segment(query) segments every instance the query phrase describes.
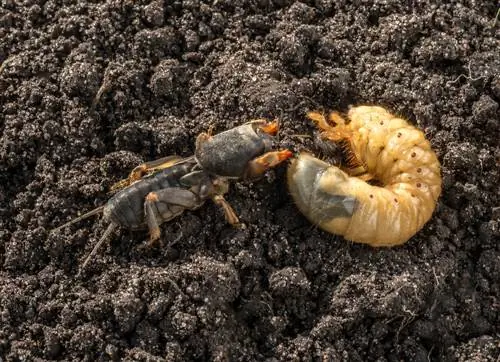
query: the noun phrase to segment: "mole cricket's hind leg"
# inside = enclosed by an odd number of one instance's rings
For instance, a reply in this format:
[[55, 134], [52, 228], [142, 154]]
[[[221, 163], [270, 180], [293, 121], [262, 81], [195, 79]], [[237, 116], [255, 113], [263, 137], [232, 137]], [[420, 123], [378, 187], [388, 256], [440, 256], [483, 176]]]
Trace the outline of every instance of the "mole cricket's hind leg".
[[175, 164], [183, 160], [183, 157], [173, 155], [165, 157], [155, 160], [146, 162], [136, 167], [132, 170], [127, 178], [119, 181], [110, 187], [110, 191], [111, 193], [126, 187], [138, 180], [139, 180], [146, 175], [156, 171], [170, 167]]
[[171, 219], [180, 214], [187, 209], [194, 209], [200, 206], [203, 202], [198, 196], [191, 191], [181, 188], [172, 187], [158, 190], [150, 193], [146, 196], [144, 204], [144, 210], [145, 220], [149, 230], [150, 236], [150, 240], [147, 246], [152, 246], [159, 240], [161, 233], [160, 228], [160, 224]]

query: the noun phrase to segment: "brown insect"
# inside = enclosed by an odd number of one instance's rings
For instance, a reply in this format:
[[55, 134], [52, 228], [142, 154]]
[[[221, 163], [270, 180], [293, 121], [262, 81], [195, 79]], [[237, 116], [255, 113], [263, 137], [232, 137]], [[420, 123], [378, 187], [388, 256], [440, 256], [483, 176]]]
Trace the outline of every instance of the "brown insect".
[[[403, 244], [423, 227], [431, 217], [441, 192], [440, 164], [423, 132], [411, 125], [406, 121], [393, 115], [383, 108], [375, 106], [358, 106], [350, 109], [347, 115], [349, 123], [336, 112], [330, 113], [327, 118], [318, 112], [308, 112], [308, 117], [316, 123], [324, 138], [342, 144], [349, 158], [349, 166], [345, 171], [303, 152], [291, 162], [287, 174], [289, 190], [300, 211], [313, 223], [326, 231], [343, 236], [345, 239], [377, 247]], [[373, 185], [374, 181], [381, 186]]]
[[193, 210], [202, 206], [207, 199], [211, 199], [222, 208], [227, 221], [233, 225], [241, 225], [236, 214], [223, 195], [228, 192], [230, 177], [246, 180], [259, 178], [268, 170], [292, 156], [289, 150], [272, 151], [274, 135], [278, 129], [278, 122], [268, 122], [264, 120], [255, 120], [213, 136], [205, 133], [199, 135], [196, 141], [196, 155], [189, 157], [170, 156], [142, 164], [133, 169], [128, 178], [121, 181], [112, 186], [111, 190], [117, 192], [107, 203], [53, 230], [56, 231], [96, 214], [102, 213], [109, 225], [101, 238], [83, 263], [82, 270], [104, 242], [117, 228], [136, 229], [149, 228], [151, 244], [160, 238], [160, 224], [170, 220], [181, 214], [186, 210]]

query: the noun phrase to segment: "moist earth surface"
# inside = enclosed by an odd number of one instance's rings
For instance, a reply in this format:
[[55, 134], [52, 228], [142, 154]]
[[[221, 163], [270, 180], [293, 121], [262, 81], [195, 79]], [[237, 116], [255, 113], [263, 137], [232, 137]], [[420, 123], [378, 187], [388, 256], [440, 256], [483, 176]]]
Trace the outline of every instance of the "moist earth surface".
[[[304, 360], [343, 361], [496, 361], [499, 355], [500, 309], [499, 183], [500, 21], [494, 1], [457, 1], [448, 5], [425, 1], [292, 1], [287, 0], [219, 1], [18, 1], [6, 0], [0, 9], [0, 360], [118, 360], [161, 361], [208, 360], [221, 361], [293, 361]], [[296, 151], [307, 150], [324, 159], [339, 151], [319, 140], [312, 124], [303, 116], [310, 110], [347, 112], [349, 105], [380, 104], [425, 131], [442, 164], [443, 192], [431, 221], [402, 247], [381, 250], [353, 243], [315, 228], [297, 211], [285, 187], [286, 164], [273, 170], [257, 183], [233, 182], [226, 197], [247, 227], [237, 230], [226, 223], [220, 209], [211, 202], [162, 225], [161, 247], [141, 248], [148, 240], [147, 231], [122, 231], [114, 235], [77, 277], [79, 267], [108, 225], [94, 217], [53, 234], [49, 230], [106, 202], [109, 187], [142, 162], [170, 155], [193, 155], [195, 136], [213, 127], [216, 133], [255, 118], [280, 119], [279, 146]]]

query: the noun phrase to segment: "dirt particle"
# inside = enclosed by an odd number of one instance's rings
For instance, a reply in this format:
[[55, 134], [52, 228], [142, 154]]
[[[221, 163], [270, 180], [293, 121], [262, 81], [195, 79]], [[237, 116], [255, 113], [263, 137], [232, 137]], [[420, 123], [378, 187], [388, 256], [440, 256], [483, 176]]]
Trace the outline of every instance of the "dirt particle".
[[272, 290], [273, 294], [278, 295], [283, 297], [295, 295], [296, 296], [308, 291], [310, 287], [310, 283], [307, 278], [303, 271], [299, 268], [288, 267], [275, 272], [269, 277], [270, 289]]

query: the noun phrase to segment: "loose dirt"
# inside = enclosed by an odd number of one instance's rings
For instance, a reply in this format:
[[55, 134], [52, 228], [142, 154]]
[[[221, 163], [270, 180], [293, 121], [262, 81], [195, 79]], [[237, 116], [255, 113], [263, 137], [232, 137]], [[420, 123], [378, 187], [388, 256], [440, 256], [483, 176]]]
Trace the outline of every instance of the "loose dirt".
[[[201, 2], [197, 0], [175, 1], [6, 1], [0, 9], [0, 360], [58, 359], [62, 360], [219, 361], [496, 361], [499, 355], [500, 311], [500, 224], [499, 179], [500, 26], [494, 1], [457, 1], [452, 5], [434, 5], [426, 1], [305, 1], [274, 0]], [[99, 252], [79, 279], [77, 269], [107, 226], [93, 218], [52, 235], [49, 230], [105, 202], [109, 186], [126, 175], [138, 163], [168, 155], [191, 156], [196, 135], [212, 126], [217, 132], [260, 117], [281, 119], [280, 144], [295, 151], [305, 148], [324, 156], [304, 112], [315, 109], [346, 111], [351, 104], [380, 104], [425, 130], [442, 163], [444, 189], [436, 213], [425, 228], [402, 247], [381, 250], [354, 244], [314, 228], [299, 214], [285, 188], [284, 167], [274, 170], [258, 183], [234, 183], [227, 198], [248, 227], [239, 231], [226, 224], [220, 210], [212, 203], [162, 226], [163, 248], [140, 250], [148, 233], [124, 231]]]

